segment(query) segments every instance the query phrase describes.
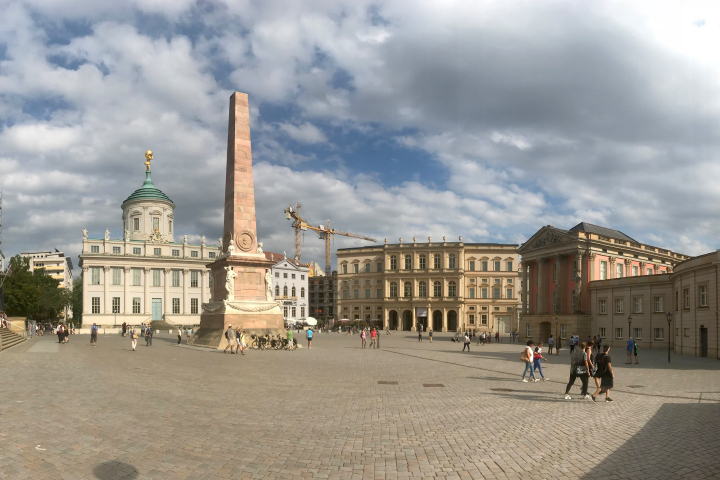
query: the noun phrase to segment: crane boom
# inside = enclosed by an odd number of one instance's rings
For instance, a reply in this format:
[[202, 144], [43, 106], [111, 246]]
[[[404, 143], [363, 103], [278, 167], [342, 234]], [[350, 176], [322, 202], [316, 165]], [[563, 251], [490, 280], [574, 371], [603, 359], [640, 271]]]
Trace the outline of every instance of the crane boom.
[[326, 226], [321, 225], [317, 226], [310, 225], [306, 220], [301, 217], [299, 212], [301, 205], [297, 202], [295, 211], [291, 206], [284, 210], [287, 220], [293, 220], [292, 226], [295, 231], [294, 245], [295, 255], [295, 260], [299, 265], [300, 261], [301, 244], [300, 239], [300, 231], [309, 229], [319, 233], [319, 238], [325, 240], [325, 269], [326, 275], [329, 275], [331, 270], [331, 238], [336, 235], [340, 235], [369, 241], [376, 242], [376, 239], [362, 235], [331, 229], [329, 219]]

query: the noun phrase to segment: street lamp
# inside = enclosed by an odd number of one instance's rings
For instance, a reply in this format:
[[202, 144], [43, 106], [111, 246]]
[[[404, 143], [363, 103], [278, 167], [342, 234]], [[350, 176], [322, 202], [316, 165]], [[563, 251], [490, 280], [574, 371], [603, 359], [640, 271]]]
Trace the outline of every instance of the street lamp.
[[628, 318], [628, 338], [631, 338], [632, 336], [631, 323], [632, 325], [632, 316], [631, 314]]
[[671, 332], [672, 312], [668, 312], [666, 315], [668, 324], [668, 361], [670, 364], [671, 360], [671, 344], [670, 340]]
[[555, 317], [556, 329], [555, 339], [556, 355], [559, 355], [559, 352], [557, 347], [558, 345], [559, 340], [558, 331], [558, 324], [559, 318], [557, 317]]

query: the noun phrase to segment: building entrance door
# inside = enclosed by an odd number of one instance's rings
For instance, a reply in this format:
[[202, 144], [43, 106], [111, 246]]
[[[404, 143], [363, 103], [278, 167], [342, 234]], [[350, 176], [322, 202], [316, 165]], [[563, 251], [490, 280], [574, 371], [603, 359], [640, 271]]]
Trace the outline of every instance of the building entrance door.
[[393, 330], [397, 330], [398, 328], [398, 315], [397, 311], [392, 310], [391, 312], [390, 310], [389, 325], [389, 329]]
[[433, 318], [432, 329], [439, 332], [442, 331], [443, 323], [443, 316], [442, 311], [437, 310], [433, 312]]
[[447, 313], [447, 328], [448, 332], [453, 332], [457, 331], [458, 327], [457, 316], [457, 312], [453, 310], [452, 310]]
[[708, 357], [708, 329], [703, 327], [700, 330], [700, 357]]
[[551, 327], [551, 323], [549, 322], [541, 322], [539, 328], [539, 337], [537, 340], [547, 344], [549, 336], [552, 334]]
[[403, 324], [402, 326], [404, 331], [409, 331], [412, 329], [413, 319], [413, 315], [411, 311], [405, 311], [403, 315]]
[[152, 301], [152, 318], [151, 316], [152, 321], [160, 321], [162, 318], [162, 299], [160, 298], [153, 298]]

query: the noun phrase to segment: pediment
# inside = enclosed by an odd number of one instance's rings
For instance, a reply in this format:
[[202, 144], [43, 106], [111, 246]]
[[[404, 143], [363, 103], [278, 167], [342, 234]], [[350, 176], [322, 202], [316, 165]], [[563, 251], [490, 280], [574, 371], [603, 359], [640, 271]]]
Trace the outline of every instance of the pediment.
[[152, 215], [162, 215], [162, 212], [158, 210], [154, 210], [149, 213]]
[[527, 252], [541, 248], [573, 242], [578, 240], [577, 238], [563, 233], [557, 229], [549, 227], [544, 227], [526, 242], [521, 247], [518, 251], [521, 252]]

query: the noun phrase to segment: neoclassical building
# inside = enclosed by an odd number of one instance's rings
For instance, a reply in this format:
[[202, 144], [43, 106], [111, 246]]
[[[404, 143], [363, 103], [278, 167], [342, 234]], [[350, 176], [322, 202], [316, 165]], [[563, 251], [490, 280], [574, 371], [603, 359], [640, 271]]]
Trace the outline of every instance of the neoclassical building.
[[287, 258], [286, 254], [281, 254], [265, 251], [264, 253], [267, 259], [276, 262], [270, 269], [273, 285], [272, 289], [273, 299], [282, 303], [283, 317], [286, 325], [294, 323], [299, 320], [303, 320], [309, 315], [308, 308], [308, 286], [309, 264], [299, 264], [294, 260]]
[[577, 334], [582, 338], [599, 333], [592, 323], [592, 304], [589, 285], [594, 281], [632, 277], [653, 276], [670, 273], [677, 264], [690, 258], [689, 256], [641, 243], [619, 231], [583, 222], [568, 230], [559, 229], [550, 225], [543, 227], [519, 248], [523, 264], [523, 292], [520, 336], [546, 342], [550, 334], [565, 340], [572, 334]]
[[202, 304], [210, 301], [211, 280], [207, 266], [222, 252], [219, 245], [206, 245], [204, 236], [200, 245], [188, 243], [186, 234], [179, 243], [174, 240], [174, 215], [175, 205], [172, 200], [154, 185], [151, 178], [150, 163], [153, 153], [147, 152], [146, 177], [142, 186], [128, 197], [121, 205], [124, 234], [122, 239], [111, 239], [107, 229], [102, 238], [91, 238], [84, 228], [82, 251], [79, 264], [82, 269], [83, 295], [83, 325], [119, 325], [124, 322], [137, 325], [143, 322], [164, 320], [172, 324], [199, 325]]
[[461, 236], [458, 242], [432, 242], [430, 237], [427, 242], [398, 243], [364, 247], [338, 249], [337, 310], [340, 319], [377, 321], [385, 328], [416, 331], [421, 324], [425, 330], [450, 331], [472, 330], [505, 333], [510, 331], [512, 320], [516, 313], [518, 302], [518, 263], [517, 244], [464, 243]]

